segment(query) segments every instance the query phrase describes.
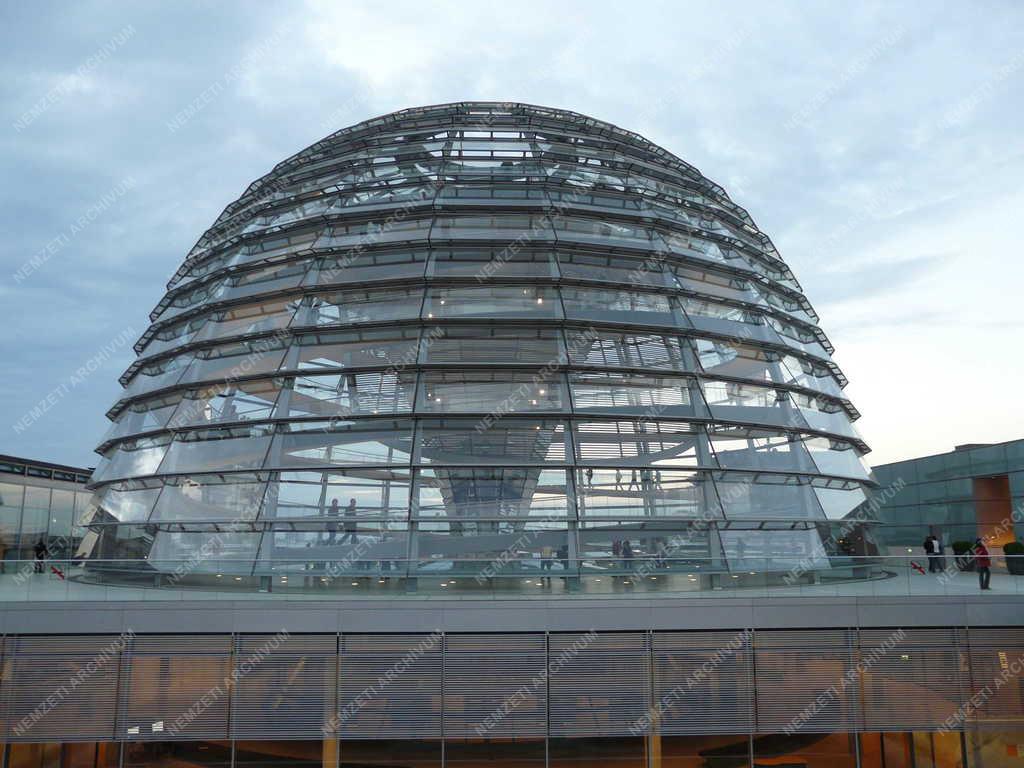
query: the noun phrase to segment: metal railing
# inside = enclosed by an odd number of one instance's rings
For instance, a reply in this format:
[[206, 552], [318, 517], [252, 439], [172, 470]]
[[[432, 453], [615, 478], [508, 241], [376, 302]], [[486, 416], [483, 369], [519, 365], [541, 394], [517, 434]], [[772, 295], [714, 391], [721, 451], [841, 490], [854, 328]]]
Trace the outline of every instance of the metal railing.
[[[493, 557], [368, 560], [290, 560], [254, 561], [248, 556], [178, 560], [156, 559], [85, 559], [5, 560], [0, 571], [0, 601], [99, 600], [152, 600], [268, 598], [312, 599], [373, 597], [528, 598], [562, 594], [573, 597], [600, 596], [646, 592], [693, 597], [958, 595], [981, 593], [981, 575], [976, 557], [866, 556], [782, 555], [721, 558], [638, 556], [564, 558], [513, 553]], [[992, 594], [1024, 594], [1024, 556], [991, 555], [990, 586]]]

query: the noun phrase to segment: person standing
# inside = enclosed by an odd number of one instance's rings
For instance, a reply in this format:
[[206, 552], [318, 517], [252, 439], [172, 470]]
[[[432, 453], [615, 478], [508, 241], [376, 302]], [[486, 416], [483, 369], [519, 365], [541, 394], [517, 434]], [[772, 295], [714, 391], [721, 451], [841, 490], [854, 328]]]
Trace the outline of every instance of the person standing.
[[34, 548], [35, 561], [34, 566], [34, 573], [44, 573], [44, 563], [49, 554], [48, 549], [44, 540], [40, 537]]
[[991, 565], [990, 555], [981, 538], [977, 538], [975, 543], [974, 552], [975, 559], [979, 580], [979, 585], [981, 590], [990, 590], [989, 586], [991, 575], [990, 569]]
[[622, 556], [622, 568], [627, 571], [632, 571], [633, 567], [633, 562], [635, 553], [629, 540], [625, 540], [622, 544], [621, 552]]
[[569, 551], [568, 544], [562, 544], [557, 551], [557, 557], [561, 564], [563, 572], [568, 572], [569, 568]]
[[357, 503], [355, 498], [350, 498], [344, 514], [344, 534], [341, 539], [341, 543], [350, 542], [354, 544], [358, 541], [356, 533], [357, 529]]
[[934, 535], [929, 534], [923, 542], [923, 548], [928, 561], [928, 569], [929, 573], [934, 573], [939, 571], [937, 551], [937, 542]]

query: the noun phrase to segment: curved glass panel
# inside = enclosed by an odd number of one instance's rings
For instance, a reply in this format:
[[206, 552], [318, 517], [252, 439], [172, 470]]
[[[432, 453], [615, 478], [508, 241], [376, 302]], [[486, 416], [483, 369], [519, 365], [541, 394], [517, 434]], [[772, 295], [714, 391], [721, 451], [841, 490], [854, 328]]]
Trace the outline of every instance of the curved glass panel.
[[706, 466], [713, 461], [707, 448], [706, 439], [697, 426], [687, 422], [632, 420], [581, 421], [574, 424], [574, 439], [579, 463], [596, 465], [693, 467]]
[[294, 364], [298, 370], [311, 372], [343, 368], [378, 367], [405, 367], [416, 362], [419, 345], [419, 329], [413, 328], [375, 329], [313, 333], [304, 333], [297, 337], [297, 359]]
[[322, 472], [296, 471], [280, 472], [276, 480], [271, 483], [262, 510], [263, 519], [294, 520], [319, 520], [329, 523], [341, 521], [342, 532], [354, 521], [360, 519], [407, 519], [409, 512], [411, 478], [409, 471], [404, 469], [365, 468]]
[[275, 436], [266, 463], [266, 467], [312, 467], [342, 465], [380, 465], [409, 464], [412, 444], [412, 422], [405, 420], [330, 420], [326, 421], [297, 422], [283, 426], [281, 432]]
[[103, 455], [103, 459], [92, 476], [92, 482], [105, 482], [115, 479], [150, 475], [155, 473], [164, 457], [171, 439], [169, 435], [156, 435], [158, 436], [130, 440], [120, 443]]
[[229, 381], [240, 377], [274, 372], [281, 365], [285, 352], [285, 340], [276, 336], [269, 337], [198, 350], [194, 354], [194, 358], [186, 371], [182, 374], [178, 384], [188, 384], [206, 381]]
[[715, 475], [715, 483], [724, 508], [726, 518], [732, 520], [754, 519], [767, 520], [822, 520], [825, 516], [808, 478], [797, 476], [764, 473], [756, 474], [722, 472]]
[[563, 463], [567, 460], [567, 432], [564, 422], [546, 419], [486, 418], [476, 420], [448, 419], [425, 419], [419, 422], [416, 462], [424, 464], [441, 464], [492, 465], [496, 464], [527, 465]]
[[628, 468], [590, 468], [578, 470], [577, 475], [578, 508], [581, 519], [672, 517], [706, 520], [721, 518], [722, 512], [715, 488], [707, 472]]
[[296, 319], [296, 325], [307, 325], [322, 326], [380, 322], [406, 319], [418, 317], [422, 295], [422, 289], [370, 289], [366, 290], [353, 290], [314, 296], [309, 311], [308, 319]]
[[281, 418], [345, 418], [351, 416], [364, 416], [385, 415], [411, 412], [415, 389], [415, 373], [400, 373], [389, 371], [356, 372], [299, 376], [294, 379], [287, 398], [287, 405], [279, 405], [276, 417]]
[[559, 411], [568, 408], [562, 378], [559, 374], [548, 375], [502, 371], [466, 371], [460, 372], [428, 371], [421, 374], [421, 387], [417, 402], [417, 411], [429, 413], [479, 413], [500, 415], [533, 411]]
[[172, 429], [195, 426], [203, 426], [270, 419], [284, 383], [281, 379], [244, 381], [234, 384], [226, 384], [189, 391], [183, 397], [167, 425]]
[[483, 469], [451, 468], [423, 469], [417, 473], [415, 516], [422, 519], [441, 518], [456, 520], [493, 520], [507, 518], [542, 518], [550, 520], [566, 520], [569, 516], [569, 508], [565, 470], [503, 467]]
[[230, 523], [251, 521], [257, 519], [267, 486], [267, 477], [254, 474], [234, 474], [168, 478], [150, 517], [151, 522], [178, 521], [205, 521]]
[[142, 522], [147, 521], [156, 502], [163, 488], [163, 484], [157, 480], [132, 481], [105, 486], [95, 494], [86, 508], [78, 517], [75, 525], [84, 526], [107, 524]]
[[670, 327], [687, 327], [685, 319], [676, 311], [670, 295], [623, 290], [580, 288], [566, 286], [562, 288], [562, 296], [567, 318], [572, 319], [634, 324], [655, 325]]
[[569, 373], [569, 384], [572, 395], [573, 407], [576, 413], [635, 415], [651, 418], [662, 416], [673, 418], [704, 415], [704, 408], [692, 398], [696, 385], [693, 380], [681, 377], [662, 377], [610, 372], [593, 372], [589, 373]]
[[676, 371], [695, 371], [693, 355], [686, 341], [680, 337], [653, 333], [617, 333], [610, 331], [567, 329], [567, 342], [571, 363], [580, 366], [666, 369]]
[[124, 437], [162, 429], [170, 421], [182, 398], [181, 394], [176, 393], [167, 396], [134, 403], [125, 408], [114, 420], [110, 428], [103, 438], [104, 442]]
[[529, 319], [560, 318], [562, 314], [555, 288], [533, 285], [518, 286], [476, 286], [441, 288], [430, 288], [423, 310], [423, 318], [431, 320], [473, 318]]
[[424, 362], [430, 364], [449, 364], [453, 365], [478, 364], [538, 364], [542, 366], [565, 362], [560, 329], [515, 326], [459, 326], [432, 326], [424, 332]]
[[731, 469], [760, 470], [785, 472], [790, 471], [814, 473], [816, 469], [804, 443], [798, 436], [790, 433], [743, 427], [733, 427], [713, 424], [709, 429], [709, 440], [720, 467]]
[[479, 281], [509, 279], [529, 277], [540, 278], [553, 278], [558, 276], [552, 253], [548, 251], [520, 251], [514, 252], [509, 249], [494, 250], [460, 250], [448, 251], [440, 250], [432, 253], [428, 269], [428, 275], [436, 279], [470, 277]]
[[266, 425], [249, 427], [237, 427], [217, 429], [204, 429], [177, 433], [167, 449], [166, 456], [160, 466], [161, 473], [176, 473], [224, 470], [253, 470], [261, 467], [269, 445], [272, 428]]

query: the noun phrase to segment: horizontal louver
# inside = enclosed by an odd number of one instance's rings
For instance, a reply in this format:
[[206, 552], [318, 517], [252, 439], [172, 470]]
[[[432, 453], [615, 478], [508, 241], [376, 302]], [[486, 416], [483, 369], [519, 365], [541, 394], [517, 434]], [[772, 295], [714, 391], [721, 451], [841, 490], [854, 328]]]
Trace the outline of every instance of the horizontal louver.
[[654, 718], [659, 724], [660, 732], [667, 735], [734, 733], [746, 733], [753, 729], [753, 693], [752, 660], [749, 631], [732, 632], [671, 632], [655, 633], [653, 637], [654, 671]]
[[237, 638], [233, 673], [235, 681], [231, 705], [231, 736], [240, 739], [270, 739], [321, 738], [335, 718], [336, 687], [337, 639], [335, 635], [304, 636], [248, 635]]
[[71, 636], [39, 637], [26, 636], [5, 638], [2, 690], [4, 721], [4, 734], [8, 740], [23, 742], [108, 740], [113, 737], [119, 658], [126, 638], [115, 636]]
[[336, 730], [342, 738], [440, 738], [442, 734], [442, 639], [440, 635], [345, 635], [341, 636], [339, 714]]
[[579, 737], [628, 735], [648, 717], [650, 704], [649, 656], [646, 634], [637, 632], [624, 633], [553, 634], [549, 641], [549, 707], [551, 736]]
[[766, 630], [755, 633], [755, 649], [757, 730], [764, 732], [795, 731], [810, 733], [855, 730], [857, 725], [858, 697], [858, 678], [854, 668], [852, 641], [847, 630]]
[[231, 687], [231, 636], [145, 636], [134, 638], [126, 650], [123, 660], [120, 704], [117, 733], [119, 738], [139, 740], [223, 739], [227, 737], [227, 725]]
[[683, 632], [451, 634], [447, 635], [209, 635], [8, 637], [4, 640], [0, 689], [4, 733], [10, 742], [209, 739], [318, 739], [327, 731], [348, 739], [525, 738], [544, 736], [583, 737], [635, 735], [656, 728], [665, 735], [795, 732], [957, 730], [973, 727], [1008, 731], [1024, 726], [1024, 631], [980, 628], [967, 633], [954, 629], [787, 630]]
[[[1024, 630], [984, 630], [970, 629], [969, 634], [969, 655], [970, 685], [967, 691], [962, 719], [970, 726], [990, 730], [1016, 730], [1024, 726], [1024, 646]], [[957, 721], [952, 727], [959, 728], [963, 724]]]
[[862, 630], [860, 634], [859, 657], [862, 673], [864, 728], [871, 731], [939, 730], [948, 719], [955, 717], [962, 703], [962, 695], [970, 680], [960, 674], [965, 662], [961, 652], [958, 630], [953, 629], [908, 629], [904, 630]]
[[490, 738], [544, 736], [546, 728], [547, 688], [545, 672], [547, 662], [545, 636], [537, 634], [517, 634], [513, 635], [448, 635], [445, 640], [445, 674], [444, 723], [446, 737], [485, 737]]

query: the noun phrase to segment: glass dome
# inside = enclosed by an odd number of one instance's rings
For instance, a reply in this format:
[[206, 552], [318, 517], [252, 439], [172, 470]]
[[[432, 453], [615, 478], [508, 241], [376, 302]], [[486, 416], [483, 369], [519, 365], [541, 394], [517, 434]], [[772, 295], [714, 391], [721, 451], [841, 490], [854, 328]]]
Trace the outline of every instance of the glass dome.
[[78, 554], [98, 572], [204, 580], [227, 577], [400, 585], [517, 584], [530, 579], [556, 580], [569, 592], [588, 579], [678, 575], [682, 582], [835, 567], [838, 559], [874, 553], [864, 522], [873, 480], [861, 457], [868, 450], [852, 424], [859, 414], [843, 394], [844, 379], [798, 281], [747, 213], [693, 167], [637, 135], [576, 113], [522, 104], [460, 103], [399, 111], [334, 133], [278, 165], [230, 204], [184, 259], [139, 341], [92, 479], [96, 495], [81, 523], [90, 529]]

